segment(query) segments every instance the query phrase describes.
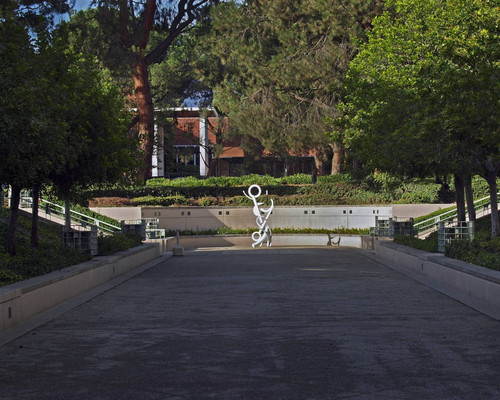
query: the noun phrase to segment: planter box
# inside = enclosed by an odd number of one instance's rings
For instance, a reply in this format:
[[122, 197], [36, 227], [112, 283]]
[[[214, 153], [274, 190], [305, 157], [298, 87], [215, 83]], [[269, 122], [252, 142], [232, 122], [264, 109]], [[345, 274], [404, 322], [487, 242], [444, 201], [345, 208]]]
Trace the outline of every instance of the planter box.
[[0, 288], [0, 331], [11, 327], [25, 320], [67, 300], [133, 269], [160, 256], [158, 244], [143, 244], [127, 251], [121, 252], [112, 256], [96, 257], [90, 261]]
[[376, 255], [387, 265], [413, 277], [420, 278], [442, 292], [470, 306], [495, 318], [500, 319], [500, 271], [493, 270], [450, 258], [443, 255], [422, 251], [388, 241], [382, 241], [375, 244]]

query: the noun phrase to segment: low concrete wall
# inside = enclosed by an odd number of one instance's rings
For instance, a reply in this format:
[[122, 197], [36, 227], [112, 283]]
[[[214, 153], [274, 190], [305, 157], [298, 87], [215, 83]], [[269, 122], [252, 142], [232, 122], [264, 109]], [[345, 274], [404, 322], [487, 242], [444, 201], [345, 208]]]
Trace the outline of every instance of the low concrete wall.
[[[384, 218], [392, 218], [392, 206], [383, 206], [371, 205], [369, 206], [308, 206], [286, 207], [275, 207], [269, 220], [269, 227], [294, 228], [332, 229], [341, 228], [355, 228], [364, 229], [375, 226], [375, 217]], [[142, 207], [142, 218], [159, 218], [159, 228], [170, 230], [207, 230], [225, 227], [238, 229], [256, 226], [256, 220], [251, 207]]]
[[416, 218], [417, 217], [423, 216], [436, 211], [445, 209], [457, 205], [452, 203], [448, 204], [392, 204], [393, 217], [401, 217], [405, 218], [410, 217]]
[[117, 221], [126, 220], [134, 220], [141, 219], [141, 207], [91, 207], [90, 209], [93, 211], [117, 220]]
[[145, 244], [123, 252], [117, 253], [116, 255], [103, 257], [96, 257], [90, 261], [0, 288], [0, 331], [11, 327], [25, 320], [73, 297], [85, 291], [95, 287], [119, 275], [127, 272], [140, 265], [159, 257], [159, 246], [155, 244]]
[[[374, 243], [379, 238], [361, 235], [342, 235], [334, 234], [329, 236], [328, 234], [275, 234], [272, 238], [272, 244], [274, 247], [279, 246], [330, 246], [353, 247], [367, 249], [374, 249]], [[211, 235], [181, 236], [179, 240], [179, 245], [185, 248], [216, 247], [246, 247], [251, 248], [253, 241], [250, 234], [242, 235], [231, 235]], [[168, 238], [167, 247], [165, 251], [169, 251], [176, 243], [176, 238]], [[159, 239], [154, 242], [160, 243], [160, 247], [165, 247], [161, 243], [163, 239]]]
[[436, 254], [427, 252], [396, 244], [390, 241], [375, 242], [375, 254], [390, 266], [394, 266], [401, 271], [406, 271], [416, 276], [420, 276], [458, 292], [490, 307], [494, 312], [489, 314], [495, 317], [500, 316], [500, 272]]

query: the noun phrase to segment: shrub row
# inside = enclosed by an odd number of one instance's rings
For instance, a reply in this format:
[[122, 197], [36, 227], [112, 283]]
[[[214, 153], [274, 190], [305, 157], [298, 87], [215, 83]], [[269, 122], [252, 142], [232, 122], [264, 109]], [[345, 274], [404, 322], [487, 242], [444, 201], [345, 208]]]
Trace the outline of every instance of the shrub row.
[[[500, 237], [490, 239], [491, 229], [490, 215], [477, 220], [476, 227], [475, 237], [473, 241], [459, 240], [453, 241], [445, 247], [445, 255], [450, 257], [477, 265], [497, 270], [500, 270]], [[438, 252], [438, 233], [434, 231], [429, 237], [424, 240], [408, 236], [395, 236], [394, 242], [411, 247], [430, 252]]]
[[[229, 187], [217, 186], [197, 186], [185, 187], [163, 186], [154, 187], [150, 186], [145, 187], [123, 188], [118, 188], [103, 190], [94, 190], [88, 193], [89, 198], [104, 197], [119, 197], [132, 198], [152, 196], [153, 197], [160, 197], [183, 196], [187, 198], [191, 198], [198, 199], [204, 197], [231, 197], [243, 195], [243, 191], [247, 191], [248, 187], [228, 186]], [[295, 194], [301, 191], [301, 186], [262, 186], [263, 193], [268, 192], [281, 196]]]
[[136, 234], [129, 234], [131, 233], [123, 234], [118, 232], [110, 235], [100, 235], [98, 238], [98, 252], [100, 256], [104, 256], [111, 255], [117, 252], [127, 250], [133, 247], [138, 246], [142, 243], [142, 239], [140, 235]]
[[485, 242], [475, 239], [471, 241], [453, 241], [448, 245], [446, 246], [445, 255], [457, 259], [470, 263], [486, 267], [497, 270], [500, 270], [500, 237]]
[[[273, 198], [276, 204], [285, 205], [330, 205], [349, 204], [353, 205], [368, 204], [385, 204], [393, 202], [402, 203], [432, 203], [439, 202], [440, 185], [428, 182], [412, 182], [401, 184], [395, 189], [391, 189], [387, 186], [377, 188], [376, 185], [370, 186], [369, 182], [350, 182], [339, 181], [335, 182], [325, 182], [314, 185], [292, 185], [262, 186], [262, 194], [268, 193], [268, 198]], [[93, 191], [91, 197], [95, 198], [112, 197], [110, 198], [123, 197], [131, 199], [131, 205], [155, 205], [159, 206], [182, 205], [198, 205], [205, 206], [216, 205], [220, 206], [229, 205], [251, 205], [252, 201], [245, 197], [243, 192], [247, 191], [248, 187], [238, 186], [196, 186], [184, 187], [162, 186], [148, 186], [136, 188], [99, 191]]]
[[394, 238], [394, 242], [403, 245], [425, 251], [433, 253], [438, 253], [438, 233], [433, 231], [427, 238], [422, 240], [412, 236], [396, 235]]
[[[176, 187], [197, 187], [216, 186], [220, 187], [241, 186], [249, 186], [253, 184], [257, 184], [261, 186], [274, 186], [290, 184], [311, 184], [312, 182], [311, 176], [307, 174], [298, 174], [290, 176], [278, 178], [275, 178], [268, 175], [263, 176], [254, 174], [237, 177], [211, 177], [204, 179], [199, 179], [193, 176], [178, 179], [158, 178], [154, 178], [149, 180], [146, 185], [149, 187], [159, 187], [163, 186]], [[322, 177], [318, 179], [321, 181]]]

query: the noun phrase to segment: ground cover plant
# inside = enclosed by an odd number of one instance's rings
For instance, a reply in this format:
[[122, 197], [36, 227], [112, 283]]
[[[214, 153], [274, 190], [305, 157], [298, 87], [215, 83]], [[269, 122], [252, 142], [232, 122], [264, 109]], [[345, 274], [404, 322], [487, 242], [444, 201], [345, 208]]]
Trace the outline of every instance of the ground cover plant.
[[[476, 220], [475, 238], [471, 241], [453, 241], [446, 246], [445, 255], [449, 257], [477, 265], [497, 270], [500, 270], [500, 237], [491, 238], [491, 226], [490, 215]], [[438, 253], [438, 235], [435, 231], [424, 240], [413, 237], [399, 235], [394, 238], [394, 242], [400, 244], [426, 251]]]
[[[78, 252], [62, 245], [61, 232], [61, 228], [55, 225], [40, 223], [39, 228], [40, 239], [38, 247], [32, 248], [30, 241], [30, 231], [31, 223], [30, 218], [23, 216], [19, 216], [19, 226], [17, 234], [17, 255], [15, 256], [0, 252], [0, 286], [9, 284], [57, 270], [89, 260], [90, 256]], [[0, 246], [4, 247], [7, 227], [6, 221], [8, 214], [5, 209], [0, 212]]]
[[[91, 256], [62, 245], [61, 232], [61, 226], [40, 222], [39, 227], [40, 238], [38, 247], [32, 248], [30, 241], [31, 218], [21, 215], [19, 219], [19, 226], [17, 234], [17, 255], [15, 256], [0, 252], [0, 286], [6, 285], [54, 271], [89, 260]], [[99, 255], [109, 255], [141, 244], [141, 238], [136, 235], [129, 235], [116, 234], [98, 237]], [[0, 213], [0, 247], [5, 246], [5, 241], [7, 226], [8, 210], [2, 209]]]

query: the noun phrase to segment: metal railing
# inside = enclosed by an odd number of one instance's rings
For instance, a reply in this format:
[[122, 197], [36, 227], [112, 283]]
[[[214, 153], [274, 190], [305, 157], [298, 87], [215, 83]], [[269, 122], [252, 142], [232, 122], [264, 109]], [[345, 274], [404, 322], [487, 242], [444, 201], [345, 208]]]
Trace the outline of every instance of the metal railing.
[[[121, 227], [118, 225], [114, 225], [91, 216], [72, 210], [70, 212], [71, 220], [79, 224], [84, 227], [96, 226], [101, 232], [112, 233], [121, 231]], [[44, 199], [40, 199], [40, 210], [44, 212], [48, 216], [53, 215], [58, 218], [65, 219], [65, 207], [53, 202]], [[26, 196], [22, 196], [21, 200], [22, 208], [27, 208], [31, 207], [33, 202], [31, 197]]]
[[[457, 212], [456, 207], [455, 209], [443, 212], [443, 213], [420, 222], [414, 224], [414, 229], [418, 230], [418, 236], [421, 236], [437, 230], [439, 229], [440, 222], [452, 222], [457, 219]], [[490, 213], [490, 196], [488, 196], [474, 201], [474, 206], [476, 213], [477, 217], [486, 215]]]

